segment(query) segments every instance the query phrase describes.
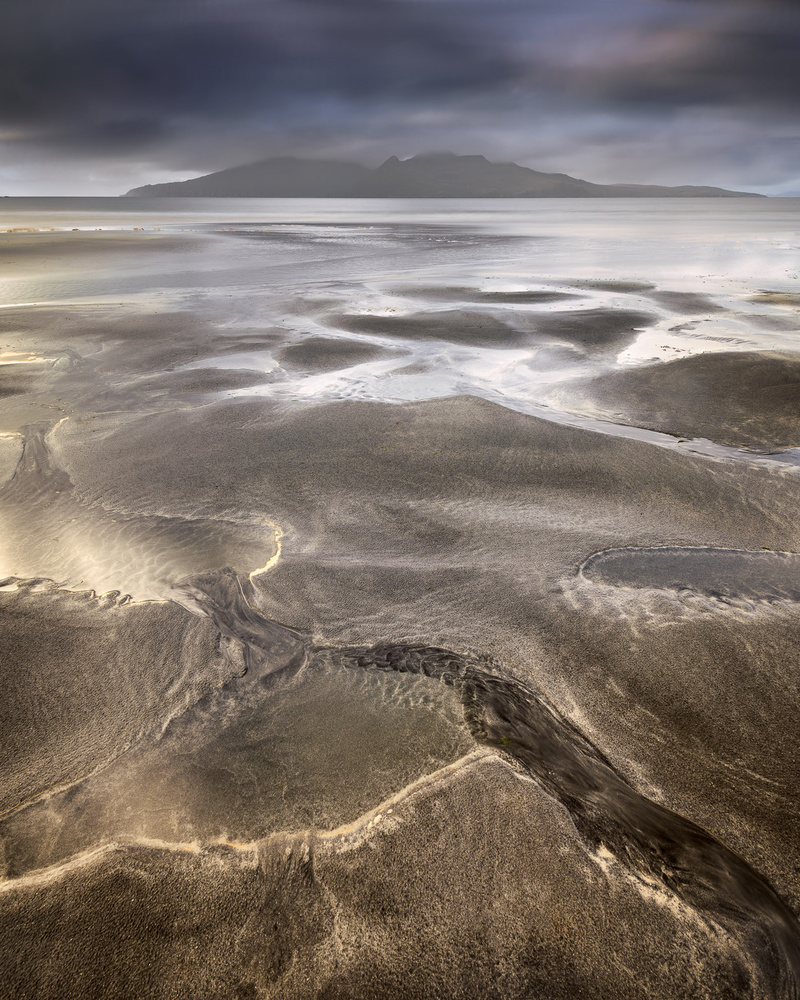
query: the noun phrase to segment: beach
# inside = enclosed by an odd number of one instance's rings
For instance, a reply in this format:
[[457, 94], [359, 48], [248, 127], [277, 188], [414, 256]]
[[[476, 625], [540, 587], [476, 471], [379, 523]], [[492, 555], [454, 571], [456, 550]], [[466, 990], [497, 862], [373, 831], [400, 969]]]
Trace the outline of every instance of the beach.
[[5, 199], [0, 227], [0, 583], [3, 746], [0, 752], [0, 977], [13, 997], [406, 998], [796, 997], [800, 988], [800, 736], [796, 722], [800, 604], [800, 297], [797, 270], [800, 199], [498, 202], [199, 199]]

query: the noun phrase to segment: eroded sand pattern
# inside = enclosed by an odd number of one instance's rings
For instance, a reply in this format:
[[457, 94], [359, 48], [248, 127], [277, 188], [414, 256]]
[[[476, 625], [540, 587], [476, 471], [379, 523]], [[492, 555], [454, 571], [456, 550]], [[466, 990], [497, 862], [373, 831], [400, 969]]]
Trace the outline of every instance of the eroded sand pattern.
[[[0, 979], [9, 997], [236, 998], [797, 998], [800, 994], [800, 731], [798, 727], [800, 567], [797, 383], [800, 323], [788, 278], [792, 236], [768, 205], [666, 209], [657, 241], [632, 205], [595, 209], [593, 241], [585, 242], [579, 208], [454, 207], [419, 216], [419, 207], [253, 204], [242, 219], [224, 205], [181, 233], [167, 203], [110, 233], [85, 232], [3, 232], [0, 325], [0, 607], [3, 633], [0, 774]], [[716, 275], [707, 267], [708, 232], [715, 236]]]

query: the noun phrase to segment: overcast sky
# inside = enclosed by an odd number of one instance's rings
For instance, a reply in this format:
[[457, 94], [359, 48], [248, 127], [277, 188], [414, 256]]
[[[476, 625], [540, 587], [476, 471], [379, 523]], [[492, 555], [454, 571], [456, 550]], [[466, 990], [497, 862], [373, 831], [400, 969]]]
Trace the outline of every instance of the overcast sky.
[[180, 179], [270, 156], [288, 154], [356, 160], [374, 166], [389, 156], [436, 151], [475, 153], [597, 181], [712, 184], [771, 193], [800, 193], [800, 0], [0, 0], [0, 194], [116, 194], [142, 183]]

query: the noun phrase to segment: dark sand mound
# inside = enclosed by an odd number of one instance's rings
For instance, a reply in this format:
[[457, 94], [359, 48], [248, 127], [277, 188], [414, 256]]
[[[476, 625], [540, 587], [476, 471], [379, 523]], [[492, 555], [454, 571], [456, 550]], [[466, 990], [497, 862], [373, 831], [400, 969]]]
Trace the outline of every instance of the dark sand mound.
[[592, 352], [608, 349], [618, 351], [634, 342], [641, 331], [656, 320], [652, 314], [630, 310], [592, 309], [537, 315], [533, 321], [536, 334], [546, 336], [575, 345], [585, 351]]
[[666, 290], [651, 291], [647, 296], [669, 310], [683, 315], [702, 314], [724, 311], [722, 307], [707, 296], [701, 294]]
[[573, 293], [545, 290], [515, 291], [488, 291], [466, 287], [420, 286], [401, 286], [391, 289], [393, 294], [424, 299], [435, 302], [463, 302], [531, 305], [544, 304], [581, 298]]
[[726, 353], [704, 354], [656, 365], [651, 365], [601, 376], [582, 386], [581, 390], [603, 416], [688, 438], [703, 437], [723, 444], [763, 449], [800, 446], [800, 357], [788, 354]]
[[330, 322], [338, 328], [351, 332], [394, 337], [413, 340], [440, 340], [481, 347], [500, 347], [517, 346], [526, 339], [524, 332], [487, 314], [476, 313], [460, 310], [419, 313], [407, 316], [361, 315], [342, 315], [331, 317]]
[[566, 342], [587, 351], [610, 349], [620, 350], [635, 340], [639, 332], [655, 319], [649, 314], [626, 310], [592, 309], [542, 313], [518, 313], [513, 316], [513, 323], [504, 322], [490, 315], [459, 310], [415, 314], [410, 316], [344, 315], [331, 318], [337, 327], [348, 331], [413, 339], [441, 340], [483, 347], [508, 347], [525, 345], [544, 339]]
[[283, 348], [276, 353], [276, 358], [283, 367], [305, 370], [329, 371], [347, 367], [367, 361], [376, 359], [390, 353], [377, 346], [361, 342], [330, 337], [308, 337]]
[[574, 284], [573, 287], [584, 288], [592, 290], [645, 296], [669, 310], [683, 315], [704, 314], [722, 311], [723, 307], [714, 302], [709, 296], [700, 293], [661, 289], [650, 283], [633, 281], [601, 281], [582, 281]]

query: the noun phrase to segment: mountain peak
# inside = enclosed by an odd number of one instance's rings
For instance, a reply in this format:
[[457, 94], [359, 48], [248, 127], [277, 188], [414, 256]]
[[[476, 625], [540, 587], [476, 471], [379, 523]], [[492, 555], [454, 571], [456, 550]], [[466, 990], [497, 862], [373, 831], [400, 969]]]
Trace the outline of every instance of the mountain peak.
[[447, 151], [433, 152], [418, 154], [403, 162], [413, 162], [417, 163], [430, 162], [441, 162], [464, 161], [490, 163], [482, 154], [458, 154]]
[[146, 186], [128, 191], [131, 196], [260, 197], [322, 197], [461, 198], [712, 197], [749, 196], [744, 192], [686, 186], [678, 188], [640, 185], [599, 185], [562, 174], [543, 173], [511, 162], [496, 163], [479, 154], [461, 155], [445, 151], [419, 154], [403, 160], [394, 155], [373, 170], [356, 163], [284, 157], [268, 159], [180, 182]]

